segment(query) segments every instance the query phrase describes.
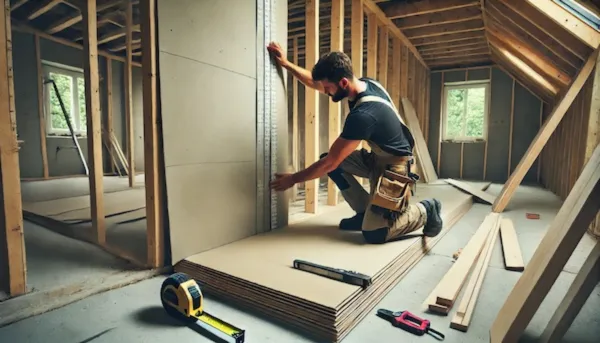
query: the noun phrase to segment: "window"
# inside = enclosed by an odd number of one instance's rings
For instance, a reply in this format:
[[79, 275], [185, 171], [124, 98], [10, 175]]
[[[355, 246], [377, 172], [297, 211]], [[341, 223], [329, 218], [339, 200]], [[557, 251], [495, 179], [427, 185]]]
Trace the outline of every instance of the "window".
[[448, 83], [444, 85], [442, 133], [442, 141], [459, 141], [464, 142], [485, 140], [487, 134], [486, 130], [487, 122], [489, 91], [489, 82], [471, 81], [470, 82]]
[[576, 0], [554, 0], [554, 2], [558, 4], [571, 13], [595, 29], [600, 31], [600, 19], [597, 14], [592, 11], [587, 7], [583, 4]]
[[[50, 62], [42, 61], [42, 65], [44, 78], [44, 82], [54, 80], [75, 134], [83, 137], [86, 133], [86, 115], [85, 92], [85, 84], [83, 70]], [[70, 136], [71, 134], [60, 104], [59, 98], [52, 83], [50, 82], [44, 84], [44, 89], [46, 129], [48, 135], [63, 135]]]

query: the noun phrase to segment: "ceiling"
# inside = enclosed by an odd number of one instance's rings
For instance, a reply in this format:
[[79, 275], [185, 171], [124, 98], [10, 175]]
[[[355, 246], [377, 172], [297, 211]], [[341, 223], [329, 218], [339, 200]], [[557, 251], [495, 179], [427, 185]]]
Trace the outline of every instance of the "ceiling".
[[[70, 43], [83, 44], [84, 27], [81, 13], [85, 0], [10, 0], [12, 24], [18, 27], [32, 28], [47, 36], [63, 39]], [[96, 0], [98, 36], [98, 49], [122, 57], [126, 56], [126, 14], [128, 1], [132, 2], [132, 60], [139, 62], [141, 58], [141, 41], [139, 21], [139, 0]]]
[[[380, 27], [392, 25], [399, 29], [420, 56], [430, 70], [457, 68], [494, 64], [499, 66], [545, 101], [551, 101], [567, 88], [592, 52], [600, 39], [600, 32], [579, 19], [559, 5], [557, 0], [362, 0], [366, 2], [375, 3], [388, 20], [377, 22]], [[288, 47], [291, 51], [292, 38], [298, 43], [299, 59], [303, 58], [304, 46], [304, 12], [305, 0], [288, 0]], [[320, 40], [321, 54], [330, 49], [330, 24], [331, 0], [320, 0]], [[351, 0], [344, 0], [344, 51], [350, 51]], [[584, 6], [592, 13], [600, 14], [600, 0], [570, 0]], [[561, 20], [573, 26], [571, 31], [560, 24]], [[367, 11], [365, 11], [364, 33], [367, 27]], [[365, 34], [363, 47], [366, 55], [367, 39]]]

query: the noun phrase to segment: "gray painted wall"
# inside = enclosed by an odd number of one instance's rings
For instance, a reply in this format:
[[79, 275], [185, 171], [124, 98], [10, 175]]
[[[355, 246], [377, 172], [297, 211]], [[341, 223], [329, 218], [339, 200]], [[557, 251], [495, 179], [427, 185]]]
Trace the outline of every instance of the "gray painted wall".
[[[430, 98], [430, 119], [428, 143], [429, 150], [436, 170], [439, 150], [442, 86], [442, 77], [445, 82], [491, 79], [491, 94], [488, 118], [488, 130], [487, 161], [485, 157], [486, 144], [482, 142], [464, 143], [442, 142], [441, 149], [440, 169], [436, 171], [441, 178], [460, 178], [461, 160], [462, 162], [462, 179], [479, 180], [484, 180], [484, 160], [486, 165], [486, 171], [485, 180], [499, 183], [503, 183], [509, 178], [509, 162], [511, 173], [515, 168], [521, 159], [540, 128], [540, 114], [542, 103], [539, 99], [502, 70], [496, 67], [487, 67], [476, 69], [448, 71], [431, 73]], [[536, 160], [523, 180], [527, 183], [537, 183], [538, 160]], [[511, 103], [513, 115], [512, 132], [511, 137]], [[512, 94], [514, 81], [514, 103]]]
[[[33, 34], [13, 30], [13, 52], [15, 103], [19, 139], [25, 141], [20, 150], [20, 169], [22, 178], [43, 178], [43, 170], [38, 101], [37, 64], [35, 50], [35, 38]], [[50, 176], [84, 175], [85, 171], [70, 137], [46, 136], [48, 167]], [[113, 128], [123, 151], [127, 153], [125, 146], [126, 138], [124, 109], [123, 78], [124, 63], [112, 59], [112, 80], [113, 94], [112, 98]], [[143, 171], [143, 135], [141, 89], [141, 68], [133, 67], [133, 108], [135, 140], [135, 155], [136, 171]], [[40, 51], [42, 60], [58, 63], [73, 67], [83, 68], [83, 51], [78, 49], [40, 38]], [[108, 101], [106, 79], [107, 64], [108, 60], [100, 55], [99, 60], [100, 88], [100, 97], [103, 126], [106, 126]], [[87, 162], [87, 139], [83, 137], [77, 139]], [[109, 155], [103, 148], [103, 155], [105, 172], [109, 172]]]

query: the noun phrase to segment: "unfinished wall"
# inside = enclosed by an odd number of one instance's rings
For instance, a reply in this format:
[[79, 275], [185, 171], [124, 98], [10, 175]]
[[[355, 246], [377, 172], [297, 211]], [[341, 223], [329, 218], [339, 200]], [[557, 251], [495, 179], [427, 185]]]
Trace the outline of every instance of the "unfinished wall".
[[[500, 183], [504, 183], [517, 165], [540, 128], [542, 102], [532, 93], [498, 67], [481, 67], [446, 71], [436, 71], [431, 73], [430, 88], [429, 134], [428, 147], [439, 178], [457, 178], [473, 180], [484, 180]], [[487, 142], [440, 142], [440, 133], [442, 106], [443, 83], [450, 82], [469, 81], [472, 80], [491, 80], [487, 132], [488, 138]], [[539, 160], [536, 160], [524, 178], [524, 183], [538, 183], [538, 168]]]
[[[38, 100], [38, 70], [35, 38], [33, 34], [13, 29], [13, 53], [15, 81], [15, 98], [18, 129], [18, 139], [26, 141], [21, 145], [20, 156], [21, 178], [43, 178], [43, 169], [40, 125], [40, 108]], [[45, 136], [49, 176], [85, 175], [85, 170], [70, 136]], [[112, 105], [113, 127], [122, 149], [126, 155], [126, 139], [123, 76], [124, 63], [111, 58], [112, 68]], [[83, 50], [61, 44], [41, 37], [39, 45], [41, 59], [47, 61], [83, 69]], [[136, 171], [143, 171], [143, 133], [141, 105], [141, 68], [133, 67], [133, 99], [136, 142], [135, 150], [136, 158]], [[100, 95], [100, 103], [104, 127], [106, 126], [108, 102], [107, 89], [107, 58], [99, 55]], [[83, 137], [78, 139], [84, 157], [88, 160], [87, 138]], [[109, 172], [110, 155], [103, 148], [104, 171]]]
[[[595, 133], [600, 125], [597, 120], [590, 121], [590, 108], [592, 96], [594, 71], [587, 81], [545, 146], [541, 154], [541, 184], [564, 200], [569, 194], [587, 162], [586, 156], [586, 150], [588, 143], [592, 150], [600, 143], [599, 135], [589, 135], [590, 125], [596, 125]], [[590, 227], [589, 232], [600, 238], [600, 213]], [[543, 113], [544, 121], [548, 117], [553, 109], [553, 105], [545, 105]]]
[[[257, 160], [257, 54], [264, 51], [257, 51], [257, 2], [238, 0], [225, 2], [216, 0], [205, 1], [179, 0], [179, 6], [172, 6], [171, 1], [159, 0], [157, 4], [160, 93], [163, 132], [170, 239], [173, 264], [194, 254], [253, 235], [265, 228], [257, 228], [257, 169], [264, 163]], [[285, 120], [277, 125], [284, 131], [287, 126], [285, 105], [283, 101], [278, 111]], [[279, 21], [283, 34], [287, 28], [287, 22]], [[285, 36], [278, 36], [278, 40], [285, 44]], [[278, 84], [278, 90], [283, 92], [283, 86]], [[277, 6], [286, 8], [285, 3]]]

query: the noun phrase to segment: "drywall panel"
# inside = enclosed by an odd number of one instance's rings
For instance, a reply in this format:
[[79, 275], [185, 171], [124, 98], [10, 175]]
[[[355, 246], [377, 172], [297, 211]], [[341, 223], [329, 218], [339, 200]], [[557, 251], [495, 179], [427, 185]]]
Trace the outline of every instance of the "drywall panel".
[[440, 170], [441, 168], [440, 178], [460, 178], [461, 143], [442, 142], [441, 147], [441, 163]]
[[[191, 59], [199, 63], [207, 64], [222, 69], [256, 78], [256, 51], [257, 45], [256, 12], [257, 2], [245, 0], [230, 0], [226, 1], [212, 0], [178, 0], [175, 7], [172, 1], [159, 0], [157, 7], [162, 28], [159, 27], [160, 51], [166, 53]], [[212, 83], [213, 79], [207, 79], [203, 82]], [[277, 6], [282, 6], [279, 1]]]
[[169, 204], [170, 236], [172, 247], [172, 258], [173, 264], [184, 258], [194, 254], [189, 252], [202, 252], [250, 236], [255, 233], [256, 211], [256, 184], [255, 161], [239, 162], [190, 164], [166, 167], [166, 178]]
[[490, 77], [490, 70], [489, 66], [484, 68], [468, 69], [467, 74], [467, 80], [471, 81], [474, 80], [488, 80]]
[[16, 111], [18, 139], [25, 141], [20, 146], [19, 156], [20, 170], [20, 174], [22, 178], [36, 178], [43, 177], [43, 168], [41, 148], [40, 121], [38, 107], [38, 95], [37, 68], [35, 50], [35, 39], [33, 35], [13, 30], [12, 35], [15, 105]]
[[[162, 52], [160, 56], [161, 70], [161, 95], [168, 102], [163, 104], [165, 147], [169, 152], [164, 154], [166, 167], [179, 165], [200, 163], [247, 162], [255, 161], [256, 147], [256, 135], [255, 131], [256, 121], [256, 80], [251, 77]], [[170, 103], [172, 99], [177, 99], [176, 103]]]
[[465, 143], [463, 148], [462, 167], [462, 178], [468, 180], [483, 180], [483, 172], [485, 149], [485, 142], [476, 142], [474, 143]]
[[440, 132], [441, 118], [440, 120], [441, 108], [442, 75], [442, 73], [431, 73], [429, 105], [429, 122], [428, 147], [433, 163], [436, 168], [436, 173], [441, 177], [437, 162], [438, 161]]
[[[257, 22], [255, 1], [204, 1], [182, 0], [175, 6], [168, 0], [158, 0], [157, 5], [159, 49], [158, 71], [160, 76], [160, 95], [164, 148], [171, 253], [173, 265], [186, 257], [256, 234], [266, 228], [257, 228], [257, 167], [261, 167], [264, 161], [257, 161], [256, 131], [257, 121]], [[287, 119], [284, 73], [280, 84], [276, 85], [277, 126], [280, 137], [286, 137]], [[280, 9], [275, 16], [282, 24], [277, 38], [285, 48], [287, 28], [287, 5], [279, 4]], [[288, 164], [287, 139], [279, 139], [277, 167], [281, 170]], [[281, 208], [284, 201], [276, 205]]]
[[508, 177], [508, 162], [510, 131], [510, 124], [512, 87], [513, 79], [498, 68], [492, 68], [492, 77], [491, 103], [489, 116], [486, 179], [493, 182], [505, 182]]
[[[541, 105], [539, 100], [525, 88], [516, 82], [514, 97], [514, 113], [512, 138], [511, 169], [512, 173], [524, 155], [539, 130], [540, 126]], [[524, 178], [524, 182], [537, 182], [538, 159], [536, 159]]]
[[444, 72], [444, 83], [455, 82], [465, 81], [466, 79], [466, 70], [454, 70], [452, 71]]

